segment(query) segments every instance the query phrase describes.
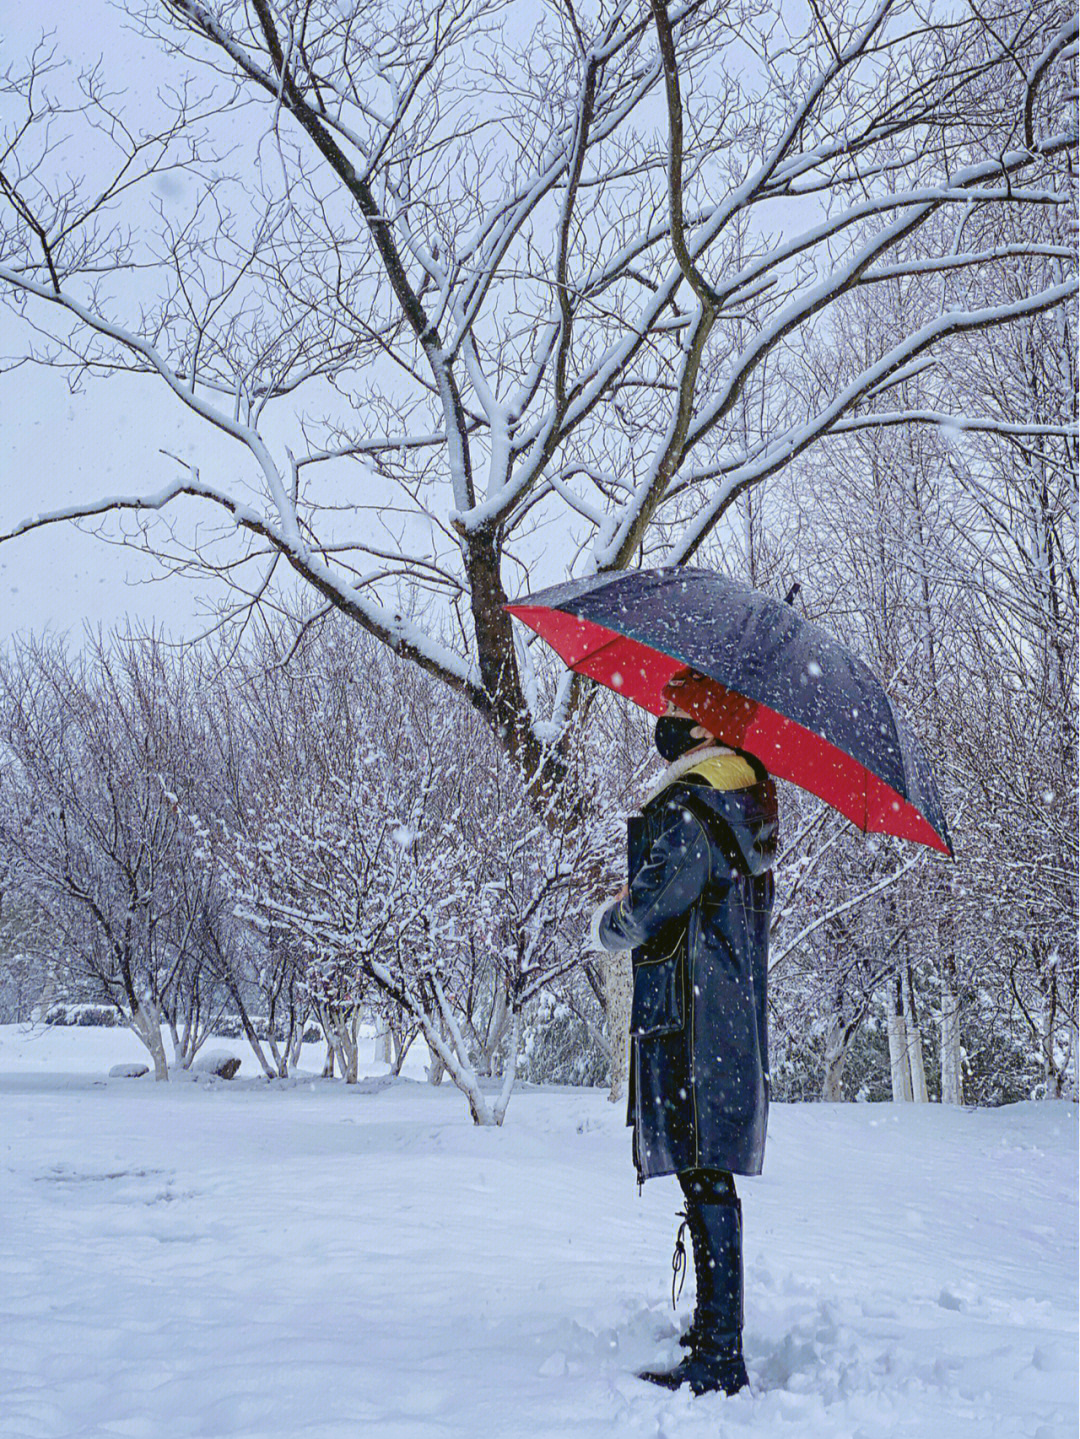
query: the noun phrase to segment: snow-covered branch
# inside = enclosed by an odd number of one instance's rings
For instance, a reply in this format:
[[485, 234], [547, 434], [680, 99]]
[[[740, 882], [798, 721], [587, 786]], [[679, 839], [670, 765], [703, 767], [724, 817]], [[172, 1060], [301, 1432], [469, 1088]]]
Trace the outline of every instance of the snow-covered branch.
[[[39, 59], [13, 75], [13, 104], [24, 107], [5, 138], [0, 195], [0, 285], [25, 327], [19, 359], [57, 365], [90, 385], [109, 372], [145, 375], [247, 456], [246, 474], [215, 485], [207, 462], [149, 496], [82, 497], [67, 510], [0, 527], [11, 544], [34, 527], [126, 510], [147, 518], [182, 496], [202, 500], [239, 531], [240, 559], [193, 544], [178, 560], [165, 523], [139, 525], [139, 542], [238, 589], [237, 615], [279, 602], [286, 575], [470, 700], [539, 795], [559, 779], [566, 744], [547, 743], [581, 703], [584, 685], [546, 679], [517, 643], [504, 605], [515, 587], [662, 557], [678, 562], [700, 553], [736, 500], [839, 437], [943, 429], [1039, 441], [1059, 438], [1055, 419], [907, 400], [921, 362], [971, 352], [991, 329], [1018, 329], [1073, 305], [1071, 119], [1061, 105], [1076, 23], [1061, 3], [1007, 26], [988, 13], [921, 17], [886, 0], [798, 29], [778, 0], [736, 10], [639, 0], [584, 16], [555, 7], [540, 13], [523, 51], [511, 12], [490, 0], [466, 7], [307, 6], [301, 36], [287, 7], [172, 0], [152, 10], [133, 0], [147, 43], [210, 77], [212, 99], [197, 106], [185, 91], [115, 100], [97, 80], [45, 95]], [[813, 359], [859, 292], [883, 308], [898, 289], [911, 297], [905, 321], [850, 374]], [[110, 226], [93, 173], [76, 183], [85, 139], [115, 135]], [[245, 587], [241, 564], [251, 540], [280, 559], [271, 582]], [[187, 198], [167, 205], [147, 188], [179, 167]], [[132, 114], [155, 106], [154, 146], [140, 149]], [[995, 235], [986, 218], [1007, 216], [1013, 229]]]

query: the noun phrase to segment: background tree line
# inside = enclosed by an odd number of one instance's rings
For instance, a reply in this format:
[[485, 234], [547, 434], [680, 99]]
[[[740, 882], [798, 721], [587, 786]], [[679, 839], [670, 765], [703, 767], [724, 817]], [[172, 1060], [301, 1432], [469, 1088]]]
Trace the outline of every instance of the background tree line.
[[[480, 1120], [500, 1118], [509, 1094], [486, 1083], [493, 1070], [597, 1079], [609, 1060], [608, 984], [578, 953], [583, 907], [619, 879], [619, 817], [639, 796], [648, 726], [575, 677], [553, 672], [541, 646], [513, 629], [502, 602], [548, 579], [660, 562], [713, 564], [798, 601], [878, 670], [934, 755], [959, 853], [954, 869], [854, 835], [834, 816], [788, 791], [772, 962], [776, 1093], [993, 1099], [1061, 1090], [1076, 1049], [1076, 16], [1067, 8], [996, 1], [954, 14], [907, 0], [811, 5], [604, 0], [586, 15], [571, 3], [344, 5], [320, 0], [130, 0], [128, 16], [171, 82], [120, 96], [101, 67], [70, 76], [45, 41], [0, 84], [0, 295], [23, 327], [16, 362], [59, 366], [77, 384], [134, 372], [234, 445], [235, 462], [132, 456], [144, 484], [5, 525], [0, 541], [57, 523], [88, 521], [220, 586], [219, 638], [176, 657], [157, 640], [101, 641], [75, 656], [30, 643], [5, 666], [4, 929], [48, 936], [30, 946], [110, 1000], [168, 1066], [158, 1016], [182, 1065], [217, 1005], [248, 1014], [267, 1073], [287, 1072], [305, 1023], [317, 1017], [340, 1072], [352, 1073], [361, 1014], [381, 1005], [401, 1047], [419, 1029]], [[218, 530], [167, 525], [184, 496], [218, 518]]]
[[[433, 1082], [449, 1074], [478, 1122], [502, 1122], [514, 1080], [606, 1081], [626, 1037], [605, 976], [581, 947], [588, 908], [622, 881], [623, 824], [658, 767], [648, 717], [601, 691], [567, 749], [572, 770], [552, 799], [556, 824], [471, 705], [337, 616], [308, 617], [179, 649], [152, 635], [93, 639], [74, 652], [53, 641], [23, 641], [0, 668], [0, 861], [3, 877], [5, 1019], [26, 1019], [59, 1001], [108, 1004], [149, 1048], [159, 1077], [189, 1064], [208, 1033], [223, 1022], [246, 1035], [266, 1077], [287, 1076], [314, 1024], [325, 1045], [327, 1072], [355, 1080], [360, 1028], [375, 1026], [396, 1066], [418, 1033], [428, 1042]], [[774, 1092], [778, 1098], [885, 1098], [986, 1103], [1076, 1090], [1076, 589], [1073, 449], [953, 435], [912, 451], [883, 427], [863, 429], [802, 470], [763, 504], [749, 501], [710, 559], [777, 593], [801, 578], [798, 601], [881, 672], [934, 758], [957, 848], [955, 864], [883, 837], [864, 837], [819, 801], [785, 785], [770, 977]], [[539, 671], [551, 689], [561, 681], [552, 662]]]

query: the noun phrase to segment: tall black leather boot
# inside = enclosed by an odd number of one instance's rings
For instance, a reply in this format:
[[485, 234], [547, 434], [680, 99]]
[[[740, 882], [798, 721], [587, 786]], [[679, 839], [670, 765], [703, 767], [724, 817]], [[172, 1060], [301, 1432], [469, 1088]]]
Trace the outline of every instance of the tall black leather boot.
[[[683, 1215], [684, 1222], [678, 1232], [673, 1263], [674, 1274], [672, 1295], [673, 1309], [677, 1303], [676, 1284], [681, 1292], [686, 1259], [682, 1233], [689, 1230], [694, 1258], [695, 1275], [701, 1276], [710, 1267], [707, 1241], [702, 1225], [696, 1221], [696, 1206], [701, 1203], [726, 1203], [737, 1199], [733, 1174], [727, 1171], [711, 1169], [695, 1169], [682, 1172], [677, 1176], [688, 1203]], [[692, 1350], [699, 1323], [699, 1306], [696, 1302], [693, 1319], [678, 1341], [681, 1346]], [[690, 1212], [695, 1210], [695, 1222], [691, 1230]]]
[[644, 1371], [639, 1377], [673, 1390], [688, 1382], [695, 1394], [718, 1391], [732, 1396], [748, 1384], [742, 1352], [743, 1302], [741, 1206], [731, 1183], [722, 1194], [712, 1190], [706, 1203], [684, 1183], [687, 1194], [686, 1214], [694, 1254], [697, 1286], [697, 1302], [694, 1321], [683, 1342], [689, 1342], [690, 1353], [671, 1371]]

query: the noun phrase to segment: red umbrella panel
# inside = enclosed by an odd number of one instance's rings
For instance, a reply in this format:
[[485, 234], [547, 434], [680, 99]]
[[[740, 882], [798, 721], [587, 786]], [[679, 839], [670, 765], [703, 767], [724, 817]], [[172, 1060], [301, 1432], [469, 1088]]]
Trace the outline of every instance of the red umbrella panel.
[[951, 849], [912, 803], [847, 753], [817, 733], [760, 702], [741, 695], [706, 677], [695, 677], [670, 688], [670, 680], [688, 670], [686, 661], [564, 610], [524, 603], [506, 608], [550, 644], [570, 668], [601, 683], [655, 715], [662, 715], [671, 699], [720, 740], [755, 755], [773, 776], [792, 782], [828, 802], [864, 832], [880, 832], [921, 843], [950, 856]]

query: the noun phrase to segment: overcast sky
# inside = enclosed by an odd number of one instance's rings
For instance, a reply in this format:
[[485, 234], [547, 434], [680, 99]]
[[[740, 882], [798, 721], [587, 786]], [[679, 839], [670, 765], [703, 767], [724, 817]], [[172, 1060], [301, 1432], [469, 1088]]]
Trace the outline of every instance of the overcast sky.
[[[148, 378], [89, 381], [85, 392], [71, 395], [65, 376], [32, 365], [0, 375], [0, 531], [28, 515], [98, 494], [148, 491], [173, 476], [177, 467], [157, 451], [192, 452], [194, 444], [207, 445], [181, 407]], [[142, 555], [105, 544], [68, 526], [57, 526], [0, 547], [0, 640], [19, 630], [51, 628], [78, 633], [84, 621], [112, 625], [128, 617], [164, 625], [177, 632], [195, 630], [197, 592], [207, 587], [173, 579], [149, 585], [142, 582], [161, 572]], [[56, 51], [79, 69], [103, 56], [110, 75], [120, 76], [120, 83], [149, 83], [148, 44], [125, 32], [118, 9], [102, 0], [39, 0], [33, 7], [0, 0], [0, 25], [6, 62], [29, 52], [44, 30], [53, 31]], [[0, 355], [18, 353], [25, 344], [25, 331], [10, 314], [0, 309]]]
[[[176, 466], [158, 453], [158, 447], [191, 451], [193, 440], [180, 407], [149, 380], [120, 379], [94, 382], [83, 394], [71, 395], [62, 375], [28, 366], [0, 379], [3, 496], [0, 505], [0, 529], [30, 513], [52, 510], [77, 499], [117, 491], [137, 493], [153, 489], [175, 473]], [[194, 627], [197, 591], [206, 587], [173, 578], [152, 585], [145, 581], [161, 575], [160, 569], [140, 553], [111, 545], [65, 524], [48, 528], [0, 546], [0, 585], [3, 638], [18, 630], [79, 630], [85, 621], [110, 626], [129, 616], [142, 622], [161, 624], [178, 634]], [[7, 321], [0, 328], [6, 341], [12, 328]]]
[[[87, 379], [82, 390], [72, 395], [65, 374], [31, 365], [0, 372], [0, 533], [30, 515], [109, 495], [149, 493], [177, 476], [177, 456], [199, 465], [205, 476], [230, 485], [251, 463], [238, 446], [196, 419], [157, 381], [147, 376]], [[211, 579], [165, 577], [151, 559], [133, 549], [111, 545], [69, 525], [56, 525], [0, 547], [0, 645], [16, 632], [49, 628], [77, 635], [85, 623], [110, 627], [128, 620], [165, 627], [175, 636], [197, 634], [206, 622], [200, 597], [221, 601], [224, 590]], [[46, 29], [58, 56], [68, 57], [75, 72], [100, 62], [110, 85], [126, 87], [123, 109], [145, 115], [161, 82], [178, 80], [178, 61], [163, 55], [154, 43], [134, 34], [122, 6], [105, 0], [40, 0], [32, 7], [0, 0], [0, 29], [5, 55], [10, 60], [29, 54]], [[25, 353], [27, 329], [15, 316], [0, 307], [0, 356]], [[169, 515], [189, 536], [196, 519], [211, 520], [205, 508], [170, 507]], [[515, 570], [507, 578], [515, 593], [522, 576]], [[120, 533], [117, 520], [103, 521], [110, 534]], [[543, 554], [546, 535], [536, 540]], [[559, 577], [539, 576], [539, 584]], [[347, 484], [357, 483], [353, 468]]]
[[[87, 379], [79, 393], [71, 394], [65, 374], [32, 365], [0, 372], [0, 533], [30, 515], [113, 494], [146, 494], [176, 477], [177, 463], [169, 455], [198, 464], [205, 476], [235, 488], [235, 476], [251, 470], [251, 460], [237, 444], [196, 419], [161, 384], [148, 376]], [[166, 578], [150, 558], [133, 549], [108, 544], [69, 525], [55, 525], [0, 547], [0, 645], [14, 633], [49, 628], [77, 636], [84, 624], [111, 626], [126, 621], [163, 626], [175, 635], [194, 635], [206, 626], [206, 606], [199, 599], [224, 600], [224, 588], [210, 577]], [[176, 84], [180, 67], [151, 41], [134, 34], [121, 6], [104, 0], [41, 0], [31, 9], [0, 0], [0, 29], [5, 55], [13, 60], [29, 54], [46, 30], [57, 57], [67, 57], [75, 74], [100, 60], [108, 85], [125, 89], [123, 110], [145, 116], [161, 83]], [[0, 307], [0, 356], [24, 354], [29, 332], [16, 316]], [[170, 506], [168, 514], [188, 536], [194, 523], [216, 523], [206, 506]], [[268, 438], [286, 439], [272, 416]], [[78, 152], [72, 169], [94, 163]], [[108, 519], [103, 527], [115, 537], [120, 523]], [[30, 304], [26, 314], [41, 317], [43, 310]], [[356, 468], [350, 468], [349, 485], [356, 484]]]

